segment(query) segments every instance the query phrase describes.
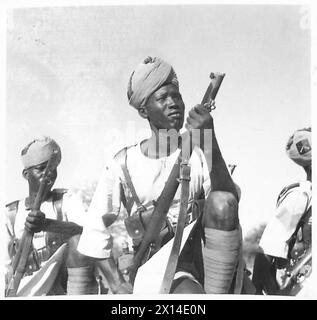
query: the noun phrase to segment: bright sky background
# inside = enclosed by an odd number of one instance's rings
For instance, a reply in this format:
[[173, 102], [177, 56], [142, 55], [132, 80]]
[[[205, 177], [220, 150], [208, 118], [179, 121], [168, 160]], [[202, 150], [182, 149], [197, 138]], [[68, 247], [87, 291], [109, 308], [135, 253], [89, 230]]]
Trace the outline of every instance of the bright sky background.
[[217, 98], [217, 108], [213, 114], [218, 140], [226, 162], [238, 164], [233, 177], [242, 189], [240, 208], [241, 222], [246, 231], [262, 221], [266, 221], [273, 212], [278, 193], [286, 185], [305, 178], [304, 171], [288, 159], [285, 153], [285, 143], [294, 130], [311, 125], [310, 92], [311, 71], [310, 62], [310, 34], [308, 8], [297, 5], [179, 5], [175, 6], [120, 6], [18, 9], [8, 11], [7, 55], [6, 148], [6, 202], [12, 201], [27, 195], [27, 184], [21, 176], [22, 166], [20, 159], [20, 150], [37, 135], [50, 135], [60, 144], [63, 157], [55, 187], [79, 187], [97, 179], [107, 158], [126, 143], [131, 143], [146, 133], [147, 124], [127, 102], [126, 91], [128, 79], [135, 66], [147, 55], [162, 57], [174, 66], [180, 82], [180, 88], [187, 110], [200, 102], [209, 82], [209, 72], [225, 72], [226, 76]]

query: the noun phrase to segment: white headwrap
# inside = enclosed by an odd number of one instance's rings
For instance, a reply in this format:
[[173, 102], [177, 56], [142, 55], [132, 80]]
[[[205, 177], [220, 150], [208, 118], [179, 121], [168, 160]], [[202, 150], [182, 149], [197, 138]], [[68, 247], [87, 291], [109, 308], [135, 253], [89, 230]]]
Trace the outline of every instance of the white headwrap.
[[305, 128], [295, 131], [294, 133], [289, 139], [286, 146], [286, 152], [289, 157], [296, 163], [299, 165], [304, 167], [311, 164], [312, 153], [311, 134], [311, 128]]
[[58, 154], [56, 163], [56, 167], [58, 166], [61, 160], [61, 151], [59, 146], [54, 140], [49, 137], [39, 138], [35, 139], [26, 146], [21, 152], [21, 158], [24, 168], [27, 169], [33, 166], [35, 166], [45, 162], [49, 160], [54, 150], [57, 150]]
[[128, 88], [128, 94], [129, 104], [137, 109], [144, 105], [151, 94], [161, 87], [162, 85], [170, 83], [175, 85], [178, 89], [179, 85], [178, 80], [175, 72], [171, 65], [161, 59], [157, 57], [148, 57], [141, 63], [140, 63], [132, 74], [129, 81]]

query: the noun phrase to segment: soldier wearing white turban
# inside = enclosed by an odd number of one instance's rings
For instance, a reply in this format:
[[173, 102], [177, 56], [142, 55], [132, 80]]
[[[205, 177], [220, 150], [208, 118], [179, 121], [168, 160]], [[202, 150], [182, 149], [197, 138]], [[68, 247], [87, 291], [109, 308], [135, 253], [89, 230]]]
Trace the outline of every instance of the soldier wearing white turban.
[[[178, 143], [179, 131], [183, 127], [185, 108], [175, 71], [169, 63], [158, 57], [147, 57], [136, 67], [129, 80], [127, 93], [129, 104], [135, 108], [141, 117], [148, 120], [151, 130], [151, 136], [135, 145], [122, 149], [114, 158], [113, 162], [106, 165], [90, 205], [88, 214], [90, 218], [85, 226], [77, 249], [83, 254], [105, 261], [112, 257], [112, 235], [108, 228], [117, 218], [123, 203], [127, 210], [128, 215], [134, 215], [141, 206], [149, 212], [153, 209], [153, 205], [160, 195], [180, 151]], [[190, 204], [201, 195], [205, 202], [201, 221], [193, 223], [194, 216], [188, 216], [188, 228], [184, 231], [187, 235], [191, 227], [197, 230], [193, 246], [186, 244], [182, 251], [171, 291], [173, 293], [237, 293], [241, 291], [239, 256], [241, 252], [241, 233], [238, 216], [238, 198], [237, 191], [221, 154], [215, 134], [213, 119], [203, 105], [197, 105], [189, 111], [185, 126], [189, 130], [202, 130], [209, 129], [212, 133], [212, 152], [207, 160], [201, 148], [195, 147], [189, 162], [191, 169], [190, 192], [189, 202]], [[133, 293], [158, 293], [160, 284], [167, 261], [168, 247], [171, 242], [167, 242], [145, 265], [147, 270], [141, 267], [135, 280]], [[172, 237], [176, 228], [180, 203], [180, 190], [177, 191], [167, 215], [166, 225], [167, 235], [163, 240], [163, 244]], [[123, 173], [122, 162], [118, 159], [123, 159], [135, 190], [135, 195], [127, 183], [127, 176]], [[138, 240], [135, 236], [132, 241], [133, 247], [137, 250]], [[205, 237], [205, 244], [201, 246], [201, 237]], [[131, 292], [127, 285], [126, 292]], [[207, 165], [212, 162], [212, 168]]]
[[[27, 180], [29, 187], [29, 196], [23, 199], [12, 202], [6, 206], [6, 222], [8, 249], [5, 261], [7, 269], [7, 281], [10, 276], [12, 262], [18, 246], [21, 245], [20, 241], [25, 227], [34, 233], [32, 249], [28, 262], [25, 275], [20, 284], [17, 294], [19, 296], [74, 294], [83, 294], [92, 293], [94, 279], [90, 260], [76, 251], [78, 236], [68, 238], [61, 234], [41, 231], [43, 224], [44, 218], [56, 219], [62, 221], [68, 221], [83, 225], [85, 216], [85, 210], [81, 201], [76, 195], [65, 189], [57, 189], [51, 190], [57, 177], [57, 168], [61, 161], [61, 151], [59, 146], [51, 137], [36, 138], [21, 151], [21, 158], [23, 166], [23, 177]], [[43, 196], [44, 200], [41, 205], [41, 211], [30, 211], [30, 199], [34, 199], [39, 189], [40, 181], [49, 160], [53, 152], [57, 152], [56, 162], [50, 176], [50, 180]], [[66, 264], [67, 270], [65, 268], [65, 260]]]
[[283, 279], [277, 279], [274, 273], [278, 269], [282, 269], [287, 265], [288, 261], [296, 256], [299, 257], [311, 246], [311, 208], [312, 202], [311, 163], [312, 157], [311, 128], [303, 128], [305, 129], [296, 130], [288, 140], [286, 146], [286, 152], [289, 158], [304, 169], [306, 176], [306, 180], [295, 183], [284, 188], [279, 195], [276, 206], [276, 210], [266, 226], [260, 241], [260, 246], [263, 250], [263, 253], [258, 254], [255, 261], [254, 268], [253, 281], [257, 288], [257, 293], [278, 294], [283, 285]]
[[171, 65], [166, 62], [158, 57], [148, 57], [141, 63], [140, 63], [132, 74], [129, 81], [127, 93], [130, 105], [131, 105], [137, 109], [144, 106], [151, 95], [154, 92], [162, 86], [168, 84], [172, 84], [178, 88], [179, 88], [178, 80], [175, 72]]

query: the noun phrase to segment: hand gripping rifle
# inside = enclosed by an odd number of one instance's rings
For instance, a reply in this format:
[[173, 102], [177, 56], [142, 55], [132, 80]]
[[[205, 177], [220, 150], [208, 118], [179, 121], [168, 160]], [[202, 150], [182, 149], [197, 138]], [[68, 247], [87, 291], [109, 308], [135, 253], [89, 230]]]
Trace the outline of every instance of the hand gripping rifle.
[[[130, 280], [133, 285], [139, 267], [147, 260], [149, 250], [159, 246], [158, 240], [158, 236], [178, 187], [180, 182], [182, 183], [181, 191], [182, 193], [179, 219], [176, 233], [172, 250], [172, 253], [179, 250], [186, 218], [188, 200], [190, 173], [190, 168], [188, 164], [193, 148], [185, 147], [191, 144], [191, 132], [187, 131], [182, 136], [182, 146], [186, 146], [181, 149], [180, 154], [173, 167], [167, 181], [161, 194], [157, 201], [151, 217], [151, 219], [147, 227], [142, 241], [135, 255], [132, 267], [130, 271]], [[211, 81], [204, 96], [201, 104], [210, 112], [213, 108], [212, 104], [216, 96], [225, 74], [217, 73], [211, 73], [210, 75]], [[167, 280], [164, 279], [161, 288], [161, 293], [168, 293], [170, 289], [170, 285], [174, 274], [178, 258], [178, 254], [171, 254], [173, 262], [172, 265], [174, 270], [166, 271], [169, 275]]]
[[[21, 280], [25, 272], [26, 267], [29, 255], [32, 245], [33, 233], [25, 229], [22, 236], [20, 243], [12, 264], [12, 277], [10, 281], [7, 289], [6, 296], [15, 297]], [[57, 150], [54, 150], [51, 157], [48, 162], [42, 178], [40, 184], [39, 189], [35, 198], [31, 204], [31, 210], [40, 210], [41, 204], [43, 200], [47, 186], [50, 182], [51, 173], [56, 167], [57, 154]]]

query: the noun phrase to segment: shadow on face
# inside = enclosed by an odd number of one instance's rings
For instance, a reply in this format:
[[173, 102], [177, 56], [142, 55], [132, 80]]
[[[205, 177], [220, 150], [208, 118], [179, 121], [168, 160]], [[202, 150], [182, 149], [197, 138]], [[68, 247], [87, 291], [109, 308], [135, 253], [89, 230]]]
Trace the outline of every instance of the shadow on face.
[[[40, 164], [23, 170], [22, 174], [24, 178], [28, 181], [29, 187], [30, 192], [34, 192], [34, 193], [38, 192], [41, 182], [44, 176], [45, 170], [48, 162], [47, 161], [45, 162]], [[55, 169], [51, 171], [48, 175], [47, 186], [45, 191], [45, 195], [46, 194], [50, 191], [56, 180], [57, 176], [57, 170], [55, 167]]]
[[178, 131], [182, 128], [184, 120], [184, 112], [185, 106], [178, 88], [172, 84], [168, 84], [161, 87], [152, 94], [147, 101], [145, 105], [138, 110], [139, 114], [142, 118], [148, 119], [152, 128], [158, 129], [175, 129]]

